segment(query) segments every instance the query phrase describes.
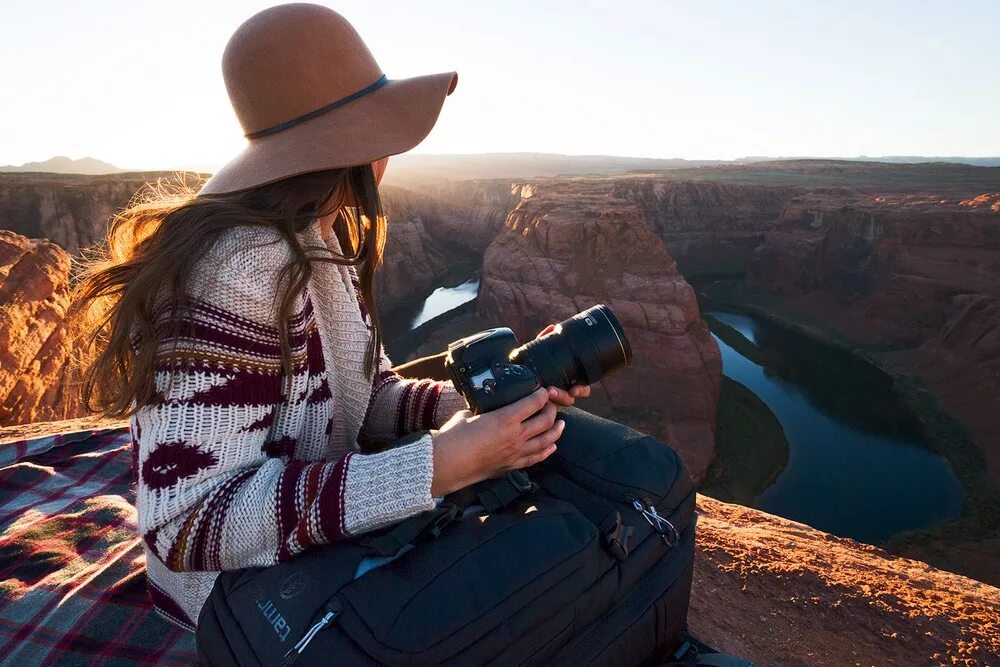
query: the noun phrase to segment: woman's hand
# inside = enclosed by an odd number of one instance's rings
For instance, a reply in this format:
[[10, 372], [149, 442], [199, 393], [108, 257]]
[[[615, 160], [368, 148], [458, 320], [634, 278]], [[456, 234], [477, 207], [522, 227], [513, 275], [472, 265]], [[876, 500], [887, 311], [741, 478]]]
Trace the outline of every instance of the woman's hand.
[[498, 476], [510, 470], [528, 467], [542, 461], [556, 451], [556, 442], [562, 433], [565, 423], [556, 419], [557, 409], [544, 388], [540, 388], [528, 396], [502, 408], [480, 415], [474, 415], [468, 410], [459, 411], [437, 431], [431, 431], [434, 445], [434, 472], [431, 492], [435, 496], [442, 496], [484, 479]]
[[[591, 391], [589, 385], [575, 385], [569, 389], [569, 391], [556, 387], [548, 387], [549, 399], [552, 403], [562, 406], [572, 406], [577, 398], [584, 398], [590, 396]], [[544, 336], [555, 330], [555, 325], [551, 324], [543, 329], [536, 337], [536, 339]]]

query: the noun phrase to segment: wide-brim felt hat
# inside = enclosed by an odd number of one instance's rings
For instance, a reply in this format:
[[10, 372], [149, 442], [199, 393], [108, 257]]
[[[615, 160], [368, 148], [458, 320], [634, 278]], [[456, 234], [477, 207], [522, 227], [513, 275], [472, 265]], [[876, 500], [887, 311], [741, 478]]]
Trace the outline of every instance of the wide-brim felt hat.
[[457, 85], [457, 73], [450, 72], [400, 79], [388, 79], [352, 25], [338, 13], [324, 6], [306, 3], [291, 3], [264, 9], [239, 26], [225, 48], [222, 65], [224, 79], [231, 103], [248, 141], [246, 148], [222, 167], [201, 188], [198, 194], [218, 194], [248, 189], [302, 173], [365, 164], [412, 149], [424, 139], [435, 124], [444, 101]]

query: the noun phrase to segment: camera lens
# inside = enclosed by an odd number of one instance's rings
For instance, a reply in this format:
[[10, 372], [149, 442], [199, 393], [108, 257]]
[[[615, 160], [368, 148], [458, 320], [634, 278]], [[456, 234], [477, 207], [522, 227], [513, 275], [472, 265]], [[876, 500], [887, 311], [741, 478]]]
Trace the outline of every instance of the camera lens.
[[533, 340], [512, 351], [510, 358], [514, 363], [530, 365], [537, 372], [544, 386], [556, 386], [565, 389], [577, 384], [593, 384], [609, 372], [626, 366], [631, 362], [632, 352], [623, 328], [609, 307], [605, 305], [597, 305], [569, 318], [558, 325], [555, 332], [538, 339]]

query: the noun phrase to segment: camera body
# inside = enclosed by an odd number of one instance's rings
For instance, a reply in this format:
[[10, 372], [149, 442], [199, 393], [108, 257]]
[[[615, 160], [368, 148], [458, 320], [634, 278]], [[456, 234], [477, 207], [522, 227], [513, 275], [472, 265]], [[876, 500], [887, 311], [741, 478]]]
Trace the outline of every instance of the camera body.
[[456, 387], [464, 395], [475, 415], [493, 410], [523, 398], [541, 386], [541, 379], [535, 370], [526, 365], [510, 361], [510, 355], [520, 345], [511, 328], [503, 327], [482, 331], [449, 344], [446, 366]]
[[457, 389], [466, 399], [472, 412], [479, 414], [491, 411], [517, 401], [542, 386], [556, 386], [566, 390], [577, 384], [593, 384], [608, 372], [628, 365], [631, 360], [631, 348], [617, 319], [607, 305], [596, 305], [558, 324], [549, 334], [520, 345], [511, 328], [503, 327], [486, 330], [455, 341], [448, 346], [445, 364]]

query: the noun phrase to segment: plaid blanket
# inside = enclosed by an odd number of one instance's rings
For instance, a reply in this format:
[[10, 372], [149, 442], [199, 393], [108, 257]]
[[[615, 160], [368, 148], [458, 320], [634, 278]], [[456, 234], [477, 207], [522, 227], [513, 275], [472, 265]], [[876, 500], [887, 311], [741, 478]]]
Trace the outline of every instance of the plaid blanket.
[[73, 432], [0, 444], [0, 665], [132, 665], [139, 664], [192, 665], [198, 663], [192, 634], [173, 627], [154, 612], [146, 591], [144, 558], [133, 503], [131, 436], [127, 427]]

